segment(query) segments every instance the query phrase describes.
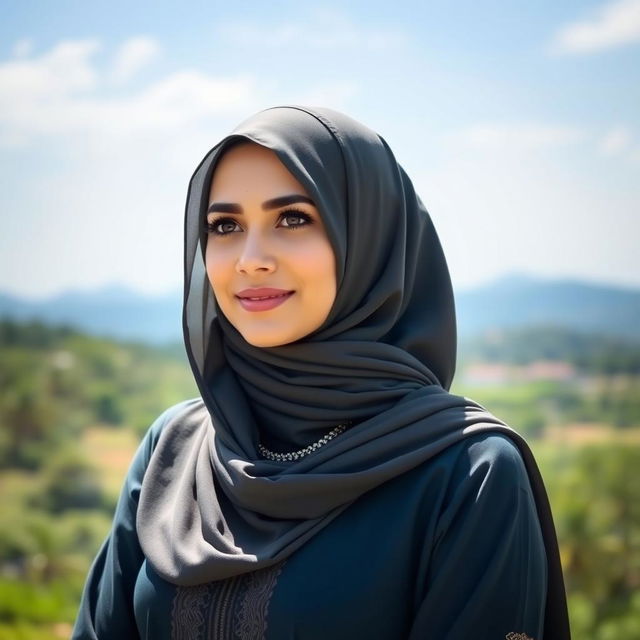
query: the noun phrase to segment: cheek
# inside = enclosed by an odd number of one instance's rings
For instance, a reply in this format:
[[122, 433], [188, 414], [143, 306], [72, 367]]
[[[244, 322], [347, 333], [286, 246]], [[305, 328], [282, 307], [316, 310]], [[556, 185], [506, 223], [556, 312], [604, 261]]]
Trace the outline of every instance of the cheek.
[[312, 284], [312, 290], [319, 295], [326, 304], [330, 298], [332, 302], [336, 292], [336, 278], [335, 257], [332, 249], [327, 240], [320, 241], [307, 246], [305, 251], [300, 253], [300, 261], [303, 266], [307, 280]]
[[228, 283], [230, 277], [229, 272], [229, 265], [233, 266], [225, 252], [216, 247], [215, 252], [208, 243], [205, 255], [205, 265], [209, 281], [217, 296], [220, 292], [221, 293], [226, 283]]

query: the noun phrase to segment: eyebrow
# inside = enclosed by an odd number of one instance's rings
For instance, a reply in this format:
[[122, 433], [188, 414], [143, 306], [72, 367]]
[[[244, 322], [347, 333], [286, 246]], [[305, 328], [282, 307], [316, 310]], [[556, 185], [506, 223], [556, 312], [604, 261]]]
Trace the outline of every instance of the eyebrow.
[[[275, 209], [299, 202], [303, 202], [315, 206], [314, 200], [302, 194], [289, 194], [291, 195], [280, 196], [263, 202], [262, 209], [265, 210]], [[216, 212], [242, 214], [243, 210], [241, 206], [235, 203], [215, 202], [209, 205], [206, 213]]]

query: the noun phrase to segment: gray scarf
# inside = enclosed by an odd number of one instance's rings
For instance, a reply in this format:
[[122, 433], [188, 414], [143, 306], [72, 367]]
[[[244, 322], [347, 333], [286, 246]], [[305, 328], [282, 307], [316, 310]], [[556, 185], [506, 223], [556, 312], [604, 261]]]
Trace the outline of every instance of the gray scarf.
[[[446, 260], [430, 217], [384, 139], [348, 116], [328, 109], [287, 106], [264, 110], [245, 121], [211, 150], [196, 169], [189, 186], [185, 217], [185, 277], [183, 323], [186, 349], [202, 399], [168, 421], [155, 448], [141, 488], [137, 529], [144, 554], [161, 577], [174, 584], [195, 585], [263, 568], [285, 559], [364, 493], [432, 458], [455, 442], [484, 430], [507, 434], [519, 448], [530, 476], [547, 550], [550, 577], [544, 638], [568, 638], [566, 601], [555, 532], [545, 488], [531, 450], [521, 436], [473, 400], [448, 393], [455, 369], [456, 335], [454, 300]], [[205, 272], [204, 255], [207, 238], [203, 225], [212, 173], [219, 155], [238, 140], [249, 140], [271, 149], [309, 193], [322, 216], [336, 256], [338, 297], [325, 323], [305, 339], [284, 346], [261, 348], [250, 346], [218, 310]], [[305, 446], [347, 420], [354, 422], [349, 429], [313, 453], [292, 463], [263, 460], [256, 449], [261, 440], [290, 443], [291, 451]]]

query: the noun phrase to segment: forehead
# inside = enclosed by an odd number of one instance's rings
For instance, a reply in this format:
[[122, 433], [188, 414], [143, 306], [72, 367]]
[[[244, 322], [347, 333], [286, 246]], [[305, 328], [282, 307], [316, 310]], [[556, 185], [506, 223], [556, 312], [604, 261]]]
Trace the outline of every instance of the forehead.
[[212, 177], [210, 188], [210, 198], [217, 198], [228, 193], [247, 194], [258, 191], [276, 192], [284, 190], [307, 194], [304, 188], [282, 163], [275, 152], [252, 142], [247, 141], [235, 144], [224, 152], [217, 162]]

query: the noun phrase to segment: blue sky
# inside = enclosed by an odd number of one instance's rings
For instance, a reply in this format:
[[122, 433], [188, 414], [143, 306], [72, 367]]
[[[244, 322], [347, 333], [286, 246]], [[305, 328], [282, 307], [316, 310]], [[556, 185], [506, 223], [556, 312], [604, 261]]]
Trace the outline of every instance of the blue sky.
[[259, 109], [282, 103], [319, 104], [342, 110], [376, 129], [390, 144], [431, 213], [446, 254], [455, 288], [466, 289], [514, 270], [544, 277], [570, 277], [640, 287], [640, 215], [640, 0], [540, 2], [453, 1], [317, 3], [276, 2], [89, 3], [67, 2], [3, 2], [0, 29], [0, 164], [4, 181], [0, 194], [0, 290], [37, 298], [65, 290], [120, 283], [145, 292], [163, 292], [181, 288], [182, 216], [188, 179], [204, 153], [241, 120]]

